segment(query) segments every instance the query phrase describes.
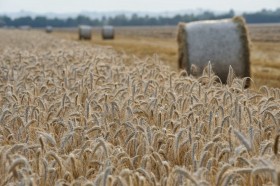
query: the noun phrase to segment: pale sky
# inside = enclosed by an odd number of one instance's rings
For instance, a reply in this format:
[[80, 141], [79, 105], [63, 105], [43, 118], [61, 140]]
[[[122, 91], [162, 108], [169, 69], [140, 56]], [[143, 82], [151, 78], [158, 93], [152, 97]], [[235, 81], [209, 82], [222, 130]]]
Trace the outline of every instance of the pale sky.
[[22, 10], [35, 12], [38, 13], [54, 12], [55, 13], [67, 13], [71, 12], [92, 11], [98, 12], [107, 11], [150, 11], [154, 12], [169, 11], [192, 10], [200, 9], [204, 9], [216, 11], [228, 11], [229, 9], [233, 9], [236, 11], [245, 11], [249, 12], [256, 11], [263, 9], [263, 8], [275, 10], [276, 8], [280, 8], [280, 0], [0, 0], [0, 13], [13, 12], [17, 12]]

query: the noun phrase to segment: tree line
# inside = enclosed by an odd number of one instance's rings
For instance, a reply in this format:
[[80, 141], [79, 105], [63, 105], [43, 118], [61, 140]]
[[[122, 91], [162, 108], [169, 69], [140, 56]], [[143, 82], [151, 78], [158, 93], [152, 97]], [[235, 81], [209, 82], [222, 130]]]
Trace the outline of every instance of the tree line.
[[[231, 10], [226, 13], [218, 15], [210, 11], [204, 11], [203, 13], [196, 15], [192, 14], [176, 15], [172, 17], [167, 17], [161, 16], [157, 17], [145, 16], [138, 16], [136, 13], [129, 17], [124, 14], [121, 14], [114, 17], [105, 17], [105, 16], [100, 19], [91, 19], [86, 16], [80, 15], [75, 18], [60, 19], [56, 18], [48, 18], [43, 16], [39, 16], [32, 18], [29, 16], [25, 17], [21, 17], [14, 19], [12, 19], [7, 16], [0, 16], [0, 26], [12, 26], [17, 27], [25, 25], [28, 25], [32, 27], [38, 27], [36, 28], [44, 27], [48, 25], [55, 27], [76, 27], [79, 25], [83, 24], [95, 26], [101, 26], [105, 24], [109, 24], [115, 26], [135, 26], [170, 25], [176, 25], [180, 22], [187, 22], [201, 20], [206, 20], [210, 19], [213, 20], [217, 19], [230, 18], [235, 16], [235, 11]], [[247, 23], [280, 23], [280, 7], [274, 11], [264, 9], [254, 13], [243, 13], [242, 16], [246, 19]]]

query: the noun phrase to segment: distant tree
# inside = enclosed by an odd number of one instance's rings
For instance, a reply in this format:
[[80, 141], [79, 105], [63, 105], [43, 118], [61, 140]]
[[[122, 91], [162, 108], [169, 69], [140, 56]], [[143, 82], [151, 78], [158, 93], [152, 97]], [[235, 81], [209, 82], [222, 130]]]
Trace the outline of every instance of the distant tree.
[[55, 27], [67, 27], [66, 21], [65, 20], [57, 19], [59, 18], [55, 18], [50, 20], [49, 19], [48, 25]]
[[5, 16], [1, 16], [0, 19], [0, 26], [8, 26], [12, 25], [12, 21], [9, 17]]
[[2, 17], [0, 17], [0, 27], [6, 26], [6, 23]]
[[212, 19], [215, 19], [215, 14], [214, 13], [209, 11], [206, 11], [196, 17], [200, 20]]
[[279, 8], [275, 11], [271, 11], [264, 9], [259, 12], [253, 13], [244, 13], [243, 15], [245, 18], [247, 22], [252, 23], [280, 23], [280, 10]]
[[79, 15], [76, 19], [76, 20], [79, 25], [83, 24], [87, 25], [91, 25], [91, 21], [90, 18], [82, 15]]
[[69, 18], [65, 21], [65, 25], [68, 27], [74, 27], [78, 25], [78, 23], [77, 19]]
[[[6, 16], [0, 17], [0, 27], [5, 25], [10, 26], [16, 26], [29, 25], [35, 27], [45, 27], [46, 25], [50, 25], [56, 27], [76, 27], [81, 24], [96, 26], [100, 26], [105, 24], [109, 24], [117, 26], [128, 26], [139, 25], [137, 26], [146, 25], [176, 25], [180, 22], [187, 22], [199, 20], [218, 19], [230, 18], [236, 15], [233, 9], [223, 14], [217, 15], [210, 11], [206, 11], [198, 15], [188, 14], [179, 15], [179, 14], [172, 17], [163, 16], [155, 17], [151, 17], [147, 15], [141, 16], [135, 13], [129, 18], [124, 14], [120, 14], [113, 17], [106, 17], [104, 16], [100, 19], [90, 19], [89, 17], [82, 15], [77, 16], [76, 18], [60, 19], [56, 18], [52, 19], [48, 19], [43, 16], [37, 16], [34, 20], [30, 17], [21, 17], [13, 20]], [[260, 11], [253, 13], [244, 13], [243, 15], [248, 23], [280, 23], [280, 7], [274, 11], [264, 9]]]
[[219, 15], [216, 16], [215, 19], [220, 19], [231, 18], [235, 16], [235, 14], [234, 10], [231, 9], [231, 11], [230, 9], [228, 13], [226, 13]]
[[126, 16], [124, 15], [126, 14], [120, 14], [118, 15], [117, 15], [113, 18], [109, 19], [108, 23], [109, 21], [109, 25], [110, 24], [117, 26], [121, 26], [124, 25], [124, 26], [128, 25], [129, 22]]
[[42, 16], [39, 16], [37, 17], [32, 21], [31, 26], [34, 27], [46, 27], [48, 24], [48, 22], [47, 18]]
[[13, 26], [17, 26], [15, 27], [26, 25], [32, 25], [32, 21], [33, 21], [31, 17], [29, 16], [25, 17], [16, 18], [14, 21], [13, 19]]

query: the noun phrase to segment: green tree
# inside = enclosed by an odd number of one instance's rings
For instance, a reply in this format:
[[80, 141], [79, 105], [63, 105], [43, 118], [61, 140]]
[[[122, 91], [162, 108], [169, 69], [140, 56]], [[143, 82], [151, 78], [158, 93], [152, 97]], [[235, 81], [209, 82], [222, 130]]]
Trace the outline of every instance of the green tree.
[[29, 16], [25, 17], [16, 18], [13, 22], [13, 26], [17, 26], [15, 27], [26, 25], [32, 25], [32, 21], [33, 21], [31, 17]]

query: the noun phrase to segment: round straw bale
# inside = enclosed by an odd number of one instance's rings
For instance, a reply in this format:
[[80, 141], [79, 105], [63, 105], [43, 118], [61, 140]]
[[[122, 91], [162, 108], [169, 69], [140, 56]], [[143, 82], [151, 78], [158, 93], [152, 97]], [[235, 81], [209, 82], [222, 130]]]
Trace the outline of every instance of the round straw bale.
[[82, 39], [86, 39], [90, 40], [91, 39], [92, 31], [92, 27], [87, 25], [80, 25], [79, 28], [79, 37], [80, 41]]
[[218, 75], [223, 83], [227, 83], [226, 82], [230, 64], [234, 70], [235, 75], [238, 77], [250, 77], [250, 62], [249, 43], [247, 30], [244, 19], [241, 17], [235, 17], [231, 19], [227, 19], [211, 21], [200, 21], [188, 23], [179, 23], [177, 39], [179, 48], [179, 67], [185, 69], [191, 74], [191, 66], [195, 66], [198, 74], [202, 74], [203, 69], [205, 68], [209, 61], [211, 62], [213, 71]]
[[51, 33], [53, 31], [53, 27], [51, 26], [46, 26], [46, 30], [45, 28], [46, 33]]
[[115, 35], [114, 27], [113, 26], [105, 25], [107, 26], [103, 26], [102, 31], [102, 38], [105, 39], [114, 39], [114, 33]]
[[31, 26], [27, 25], [23, 25], [18, 28], [21, 30], [30, 30], [31, 28]]

